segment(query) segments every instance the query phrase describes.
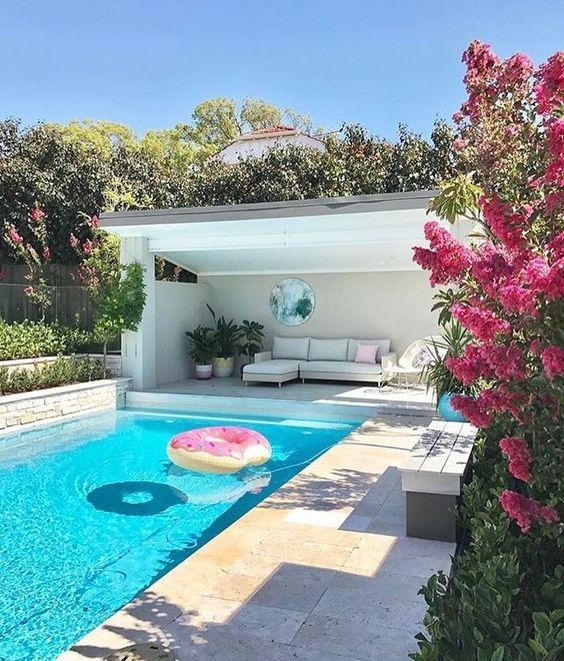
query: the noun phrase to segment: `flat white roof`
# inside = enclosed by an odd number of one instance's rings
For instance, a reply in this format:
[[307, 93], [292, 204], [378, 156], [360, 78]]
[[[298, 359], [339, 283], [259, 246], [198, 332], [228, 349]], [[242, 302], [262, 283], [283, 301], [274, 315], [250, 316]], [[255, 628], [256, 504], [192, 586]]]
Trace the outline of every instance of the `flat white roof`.
[[156, 210], [142, 210], [101, 214], [101, 222], [105, 229], [122, 237], [144, 237], [148, 239], [149, 250], [201, 276], [211, 275], [282, 273], [305, 273], [415, 270], [419, 268], [412, 261], [412, 246], [424, 244], [423, 228], [428, 202], [438, 191], [418, 191], [416, 192], [279, 202]]

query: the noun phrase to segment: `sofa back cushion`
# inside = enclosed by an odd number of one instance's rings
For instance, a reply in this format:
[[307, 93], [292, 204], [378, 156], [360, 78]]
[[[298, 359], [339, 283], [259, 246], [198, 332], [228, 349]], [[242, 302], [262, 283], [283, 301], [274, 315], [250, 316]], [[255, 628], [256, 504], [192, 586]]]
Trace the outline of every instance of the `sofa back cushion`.
[[309, 361], [346, 361], [347, 359], [348, 340], [346, 338], [342, 339], [317, 339], [311, 338], [309, 348]]
[[273, 359], [288, 359], [307, 360], [310, 341], [310, 337], [302, 338], [274, 337], [273, 348], [272, 355]]
[[375, 361], [380, 362], [383, 354], [389, 353], [390, 349], [390, 339], [357, 339], [349, 338], [348, 343], [348, 356], [347, 358], [349, 362], [354, 362], [356, 357], [358, 345], [373, 345], [378, 346], [378, 350]]

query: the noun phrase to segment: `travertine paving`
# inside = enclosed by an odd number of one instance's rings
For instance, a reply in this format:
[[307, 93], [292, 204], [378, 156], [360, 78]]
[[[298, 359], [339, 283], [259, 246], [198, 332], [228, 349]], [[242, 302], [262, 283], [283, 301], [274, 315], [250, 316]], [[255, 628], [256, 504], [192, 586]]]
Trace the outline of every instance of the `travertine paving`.
[[138, 642], [156, 641], [169, 648], [179, 661], [216, 659], [237, 661], [298, 659], [303, 661], [406, 660], [415, 647], [414, 635], [419, 631], [426, 606], [417, 592], [429, 575], [439, 569], [448, 570], [454, 545], [404, 537], [404, 505], [397, 468], [429, 419], [388, 416], [369, 421], [295, 477], [291, 481], [152, 586], [59, 658], [65, 661], [100, 659], [114, 650]]

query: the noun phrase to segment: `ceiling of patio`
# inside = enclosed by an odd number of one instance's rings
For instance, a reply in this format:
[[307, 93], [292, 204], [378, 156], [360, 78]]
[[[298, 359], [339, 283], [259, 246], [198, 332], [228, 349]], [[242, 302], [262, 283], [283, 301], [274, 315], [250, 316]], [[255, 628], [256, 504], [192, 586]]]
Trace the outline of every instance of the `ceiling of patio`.
[[412, 262], [412, 246], [424, 244], [423, 227], [426, 220], [426, 206], [435, 191], [423, 191], [417, 193], [395, 194], [264, 204], [254, 204], [153, 211], [139, 211], [102, 215], [102, 224], [107, 230], [123, 236], [142, 236], [147, 238], [150, 251], [200, 275], [256, 274], [261, 273], [304, 273], [382, 271], [404, 271], [418, 268]]

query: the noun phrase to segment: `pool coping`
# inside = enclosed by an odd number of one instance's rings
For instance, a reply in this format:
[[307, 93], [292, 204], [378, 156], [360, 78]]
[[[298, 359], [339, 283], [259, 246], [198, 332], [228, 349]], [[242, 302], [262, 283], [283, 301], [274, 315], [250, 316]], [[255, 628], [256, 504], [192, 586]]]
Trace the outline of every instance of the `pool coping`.
[[377, 414], [381, 415], [430, 416], [435, 410], [434, 404], [374, 403], [369, 404], [354, 402], [331, 403], [316, 401], [269, 398], [247, 396], [243, 397], [216, 395], [196, 395], [185, 393], [172, 393], [148, 391], [135, 391], [131, 390], [126, 393], [126, 407], [186, 411], [207, 411], [211, 412], [224, 411], [229, 412], [232, 407], [238, 412], [246, 414], [264, 415], [265, 409], [271, 417], [291, 416], [298, 419], [314, 419], [326, 421], [359, 423]]
[[[420, 628], [424, 604], [414, 593], [430, 574], [438, 569], [448, 570], [454, 544], [406, 538], [402, 494], [396, 467], [406, 456], [429, 417], [428, 413], [423, 420], [417, 422], [417, 434], [402, 416], [389, 416], [391, 423], [383, 422], [381, 416], [367, 419], [356, 429], [264, 500], [155, 582], [57, 658], [61, 661], [75, 661], [98, 658], [130, 644], [151, 641], [170, 647], [179, 658], [208, 658], [198, 646], [199, 639], [204, 639], [212, 656], [216, 646], [235, 644], [252, 647], [257, 656], [241, 655], [232, 658], [262, 658], [261, 654], [269, 654], [269, 646], [284, 647], [290, 657], [311, 648], [324, 658], [333, 658], [317, 637], [316, 626], [322, 629], [328, 617], [319, 613], [336, 611], [336, 621], [340, 625], [339, 608], [330, 599], [336, 599], [334, 581], [361, 580], [369, 590], [381, 577], [410, 583], [410, 598], [403, 597], [401, 606], [413, 614], [410, 621], [397, 629], [395, 624], [376, 627], [391, 647], [393, 653], [413, 651], [415, 644], [413, 637]], [[280, 586], [282, 607], [271, 608], [253, 603], [275, 578], [278, 568], [263, 576], [264, 558], [254, 553], [258, 545], [266, 548], [267, 557], [275, 565], [321, 575], [319, 579], [327, 580], [326, 591], [305, 613], [300, 605], [295, 606], [300, 614], [284, 607], [284, 586]], [[290, 495], [304, 489], [309, 492], [322, 477], [344, 495], [330, 503], [322, 491], [316, 508], [296, 507]], [[264, 628], [257, 634], [237, 625], [239, 614], [250, 610], [258, 618], [268, 618]], [[362, 475], [365, 482], [354, 494], [348, 493], [349, 486], [337, 476], [344, 468]], [[297, 628], [287, 640], [268, 619], [274, 616], [292, 622]], [[347, 658], [372, 658], [348, 651]], [[391, 563], [392, 571], [379, 571]], [[362, 610], [361, 596], [357, 607]]]

